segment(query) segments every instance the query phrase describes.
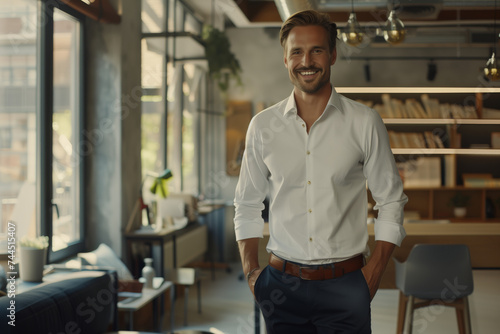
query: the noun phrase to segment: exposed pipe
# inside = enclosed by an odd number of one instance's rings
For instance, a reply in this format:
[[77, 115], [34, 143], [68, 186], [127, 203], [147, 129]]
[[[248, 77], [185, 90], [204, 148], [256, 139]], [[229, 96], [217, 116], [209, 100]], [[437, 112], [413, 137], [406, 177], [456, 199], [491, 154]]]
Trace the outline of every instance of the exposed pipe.
[[283, 22], [289, 17], [295, 13], [301, 11], [311, 9], [316, 9], [317, 11], [316, 1], [312, 0], [274, 0], [279, 13], [281, 18]]

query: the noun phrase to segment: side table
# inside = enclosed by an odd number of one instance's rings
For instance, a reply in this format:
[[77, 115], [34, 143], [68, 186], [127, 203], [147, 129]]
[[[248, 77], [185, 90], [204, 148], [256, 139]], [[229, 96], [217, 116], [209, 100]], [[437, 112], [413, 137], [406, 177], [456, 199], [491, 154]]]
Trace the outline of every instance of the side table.
[[[133, 313], [148, 304], [149, 302], [153, 301], [153, 317], [156, 328], [157, 331], [161, 331], [161, 325], [163, 321], [164, 307], [164, 292], [169, 289], [173, 286], [172, 282], [166, 281], [157, 289], [147, 288], [143, 288], [142, 293], [140, 297], [131, 297], [124, 300], [118, 302], [118, 311], [122, 311], [129, 312], [129, 330], [133, 330]], [[158, 298], [161, 297], [161, 302], [160, 317], [158, 317]], [[171, 292], [171, 302], [170, 300], [171, 311], [173, 311], [173, 298], [174, 294]], [[173, 330], [173, 323], [172, 325], [172, 332]]]

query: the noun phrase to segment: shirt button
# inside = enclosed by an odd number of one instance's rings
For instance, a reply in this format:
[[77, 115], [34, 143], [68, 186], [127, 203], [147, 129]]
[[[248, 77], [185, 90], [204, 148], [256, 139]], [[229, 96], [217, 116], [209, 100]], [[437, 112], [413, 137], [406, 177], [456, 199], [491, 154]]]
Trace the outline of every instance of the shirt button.
[[309, 186], [311, 183], [311, 181], [308, 181]]
[[305, 127], [305, 124], [303, 122], [302, 127]]
[[308, 149], [307, 154], [308, 155], [310, 155], [310, 151]]
[[308, 212], [311, 213], [312, 213], [312, 209], [309, 209]]
[[309, 241], [312, 242], [313, 240], [312, 236], [311, 238], [310, 236]]

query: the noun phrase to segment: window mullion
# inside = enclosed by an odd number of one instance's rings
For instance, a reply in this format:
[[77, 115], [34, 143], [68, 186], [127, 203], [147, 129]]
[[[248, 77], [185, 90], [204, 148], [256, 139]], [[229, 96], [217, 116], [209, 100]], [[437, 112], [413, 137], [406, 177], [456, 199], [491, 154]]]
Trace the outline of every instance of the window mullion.
[[40, 226], [39, 234], [49, 236], [49, 250], [52, 246], [52, 155], [52, 140], [53, 136], [52, 129], [53, 91], [53, 10], [47, 2], [40, 1], [38, 13], [39, 17], [37, 47], [37, 58], [39, 73], [37, 87], [37, 115], [38, 121], [37, 160], [38, 164], [37, 169], [37, 218], [38, 216], [37, 226]]

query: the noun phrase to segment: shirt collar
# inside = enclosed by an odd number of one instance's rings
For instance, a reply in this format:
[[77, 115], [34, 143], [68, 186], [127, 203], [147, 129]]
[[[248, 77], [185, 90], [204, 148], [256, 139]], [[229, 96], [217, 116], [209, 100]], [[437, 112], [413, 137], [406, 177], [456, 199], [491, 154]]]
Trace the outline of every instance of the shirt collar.
[[[285, 108], [283, 114], [286, 117], [292, 115], [297, 115], [297, 111], [296, 102], [294, 96], [294, 92], [292, 89], [292, 92], [289, 97], [285, 106]], [[325, 110], [328, 110], [330, 106], [340, 111], [342, 109], [340, 108], [341, 104], [340, 97], [333, 86], [332, 87], [332, 91], [326, 107]]]

